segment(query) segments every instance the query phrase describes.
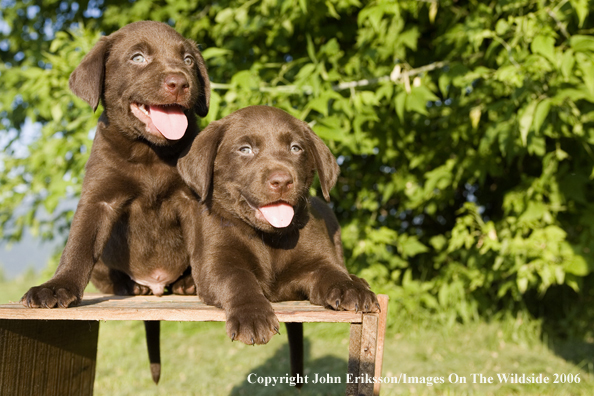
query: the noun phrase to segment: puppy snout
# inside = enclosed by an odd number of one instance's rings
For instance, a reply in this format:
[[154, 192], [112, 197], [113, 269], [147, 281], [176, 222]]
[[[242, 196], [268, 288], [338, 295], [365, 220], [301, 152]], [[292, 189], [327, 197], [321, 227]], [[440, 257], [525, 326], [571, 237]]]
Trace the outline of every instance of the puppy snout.
[[289, 191], [293, 186], [293, 179], [292, 175], [288, 172], [284, 171], [274, 171], [269, 175], [268, 182], [268, 187], [273, 191], [281, 194]]
[[176, 96], [183, 93], [189, 89], [189, 84], [187, 80], [183, 75], [171, 74], [166, 77], [164, 83], [165, 89], [172, 94]]

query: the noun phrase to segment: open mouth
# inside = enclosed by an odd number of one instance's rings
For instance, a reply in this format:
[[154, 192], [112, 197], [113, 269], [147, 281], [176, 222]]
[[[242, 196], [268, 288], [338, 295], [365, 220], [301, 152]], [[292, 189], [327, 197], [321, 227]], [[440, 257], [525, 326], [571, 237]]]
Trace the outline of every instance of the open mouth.
[[155, 135], [161, 135], [169, 140], [180, 140], [184, 135], [188, 126], [188, 120], [183, 107], [179, 105], [150, 105], [133, 102], [130, 105], [131, 112], [134, 116], [144, 123], [148, 132]]
[[294, 207], [285, 201], [279, 201], [261, 206], [257, 207], [244, 197], [245, 200], [251, 208], [255, 210], [255, 218], [269, 224], [275, 228], [285, 228], [290, 225], [294, 216]]

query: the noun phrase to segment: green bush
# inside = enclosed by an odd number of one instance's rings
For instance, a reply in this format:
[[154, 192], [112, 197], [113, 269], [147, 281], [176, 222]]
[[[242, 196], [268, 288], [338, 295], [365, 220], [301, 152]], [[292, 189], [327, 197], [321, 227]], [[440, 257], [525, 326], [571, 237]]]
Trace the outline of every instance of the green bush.
[[[109, 33], [129, 22], [145, 19], [166, 21], [201, 45], [213, 83], [211, 110], [203, 125], [250, 104], [273, 104], [310, 123], [338, 157], [342, 173], [333, 194], [333, 205], [342, 225], [348, 267], [371, 281], [376, 290], [390, 294], [400, 310], [412, 313], [421, 305], [448, 320], [469, 320], [477, 315], [523, 308], [530, 292], [540, 297], [557, 286], [573, 289], [573, 298], [591, 299], [592, 293], [585, 282], [594, 270], [593, 150], [594, 138], [594, 33], [593, 1], [500, 0], [491, 2], [467, 1], [324, 0], [202, 1], [116, 1], [104, 0], [97, 19], [86, 13], [87, 1], [74, 10], [72, 1], [46, 2], [33, 16], [30, 8], [36, 1], [13, 3], [2, 10], [2, 17], [12, 30], [2, 38], [10, 47], [0, 52], [3, 94], [0, 98], [0, 117], [11, 141], [0, 156], [0, 219], [5, 239], [18, 238], [25, 225], [50, 238], [57, 229], [67, 229], [72, 213], [55, 209], [61, 200], [78, 195], [92, 130], [101, 111], [94, 113], [66, 89], [68, 75], [102, 33]], [[17, 148], [26, 118], [43, 126], [22, 154]], [[42, 34], [44, 20], [60, 25], [51, 41]], [[37, 215], [41, 206], [53, 216], [43, 219]], [[31, 209], [22, 215], [15, 211], [26, 203]]]

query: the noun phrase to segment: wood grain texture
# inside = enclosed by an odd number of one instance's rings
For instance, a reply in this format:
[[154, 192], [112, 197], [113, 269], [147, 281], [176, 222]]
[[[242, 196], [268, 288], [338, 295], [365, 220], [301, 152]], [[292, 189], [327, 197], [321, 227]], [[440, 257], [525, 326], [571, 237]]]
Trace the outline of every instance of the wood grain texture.
[[[361, 344], [362, 324], [351, 324], [350, 328], [349, 351], [349, 355], [347, 367], [347, 371], [351, 379], [358, 378], [361, 359], [360, 353], [361, 349]], [[359, 386], [358, 383], [352, 382], [347, 382], [346, 387], [346, 396], [358, 396], [358, 390]]]
[[19, 396], [23, 395], [46, 396], [79, 396], [92, 395], [95, 369], [99, 323], [95, 321], [48, 321], [26, 320], [8, 320], [0, 319], [0, 395]]
[[[378, 378], [382, 376], [383, 357], [386, 326], [387, 322], [388, 304], [389, 299], [387, 295], [378, 295], [378, 301], [380, 305], [381, 311], [379, 314], [379, 318], [377, 336], [377, 348], [375, 362], [375, 374], [374, 376]], [[373, 395], [375, 396], [379, 396], [380, 392], [381, 384], [382, 383], [378, 382], [374, 384]]]
[[359, 376], [364, 378], [359, 385], [359, 395], [369, 396], [373, 395], [374, 383], [371, 381], [375, 373], [376, 356], [377, 348], [377, 335], [379, 318], [377, 314], [364, 315], [363, 319], [361, 335], [361, 340]]
[[[32, 319], [55, 320], [144, 320], [177, 321], [226, 321], [224, 311], [215, 307], [204, 304], [195, 296], [170, 295], [161, 297], [151, 296], [120, 296], [96, 294], [87, 294], [79, 306], [65, 309], [39, 309], [26, 308], [19, 303], [0, 304], [0, 319]], [[313, 305], [307, 301], [294, 301], [290, 302], [272, 303], [273, 307], [280, 322], [329, 322], [362, 323], [362, 314], [349, 311], [335, 311], [319, 306]]]

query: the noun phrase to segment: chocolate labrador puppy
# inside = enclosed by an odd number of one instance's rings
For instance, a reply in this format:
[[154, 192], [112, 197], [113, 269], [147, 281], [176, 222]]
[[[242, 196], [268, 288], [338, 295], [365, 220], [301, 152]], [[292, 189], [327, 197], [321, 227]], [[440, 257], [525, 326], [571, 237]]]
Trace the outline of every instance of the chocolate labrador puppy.
[[195, 43], [184, 38], [168, 25], [158, 22], [144, 21], [128, 25], [99, 41], [70, 76], [69, 84], [72, 91], [96, 109], [101, 99], [105, 110], [100, 118], [86, 170], [80, 201], [74, 216], [68, 240], [55, 275], [46, 283], [30, 289], [21, 300], [26, 307], [66, 307], [78, 304], [90, 279], [102, 292], [120, 294], [163, 294], [166, 287], [179, 280], [174, 288], [177, 292], [191, 294], [196, 292], [191, 276], [181, 277], [190, 266], [183, 231], [183, 220], [187, 213], [186, 207], [193, 194], [180, 177], [176, 165], [180, 153], [191, 144], [198, 131], [195, 113], [202, 117], [209, 112], [210, 85], [204, 61]]
[[329, 201], [329, 191], [335, 184], [339, 171], [336, 161], [323, 141], [303, 122], [281, 110], [266, 106], [250, 106], [212, 123], [195, 138], [190, 148], [178, 160], [178, 169], [183, 179], [196, 192], [203, 204], [203, 213], [196, 220], [192, 263], [200, 263], [199, 267], [192, 266], [192, 273], [199, 288], [198, 293], [204, 302], [223, 308], [226, 314], [226, 328], [229, 338], [249, 344], [266, 344], [279, 328], [279, 324], [270, 302], [307, 299], [314, 304], [338, 310], [351, 310], [376, 313], [380, 308], [376, 297], [365, 281], [348, 273], [343, 261], [339, 225], [331, 210], [323, 201], [308, 195], [317, 170], [325, 199]]

